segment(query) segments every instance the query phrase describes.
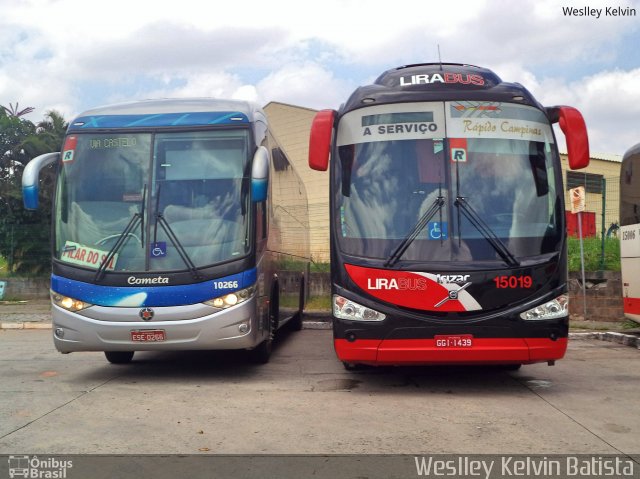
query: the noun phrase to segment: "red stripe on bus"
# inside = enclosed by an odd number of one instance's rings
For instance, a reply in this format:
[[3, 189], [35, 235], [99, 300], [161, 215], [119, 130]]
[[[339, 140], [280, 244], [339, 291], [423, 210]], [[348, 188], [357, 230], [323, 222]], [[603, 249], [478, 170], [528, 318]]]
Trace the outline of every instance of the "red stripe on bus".
[[554, 341], [546, 338], [473, 338], [473, 347], [449, 348], [436, 347], [435, 339], [412, 339], [374, 340], [366, 339], [350, 342], [345, 339], [335, 339], [334, 344], [338, 358], [345, 362], [379, 365], [440, 364], [488, 364], [533, 363], [561, 359], [565, 354], [568, 342], [567, 338], [560, 338]]

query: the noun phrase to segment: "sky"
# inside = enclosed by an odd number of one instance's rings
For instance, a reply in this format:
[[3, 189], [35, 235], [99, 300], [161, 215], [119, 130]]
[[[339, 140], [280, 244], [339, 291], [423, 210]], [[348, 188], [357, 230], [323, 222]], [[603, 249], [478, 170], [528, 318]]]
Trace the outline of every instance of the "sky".
[[[570, 105], [582, 111], [588, 128], [592, 152], [620, 155], [640, 141], [640, 0], [444, 0], [324, 0], [317, 2], [286, 0], [180, 1], [150, 0], [0, 0], [0, 104], [36, 108], [27, 118], [37, 123], [49, 109], [60, 111], [68, 121], [87, 109], [108, 104], [149, 98], [212, 97], [252, 100], [264, 105], [273, 100], [314, 109], [338, 108], [356, 87], [372, 83], [381, 72], [401, 65], [438, 61], [438, 45], [442, 61], [473, 64], [490, 68], [506, 81], [523, 83], [543, 105]], [[568, 8], [582, 9], [586, 15], [567, 15]], [[613, 16], [614, 9], [631, 15]]]

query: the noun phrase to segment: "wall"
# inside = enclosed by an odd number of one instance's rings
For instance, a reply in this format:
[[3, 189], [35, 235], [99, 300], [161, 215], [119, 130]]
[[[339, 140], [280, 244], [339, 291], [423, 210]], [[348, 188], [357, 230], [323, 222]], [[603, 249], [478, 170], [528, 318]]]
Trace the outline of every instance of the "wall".
[[[599, 321], [624, 321], [621, 276], [620, 272], [601, 271], [599, 272], [585, 272], [587, 319]], [[572, 317], [584, 317], [584, 301], [581, 276], [581, 272], [570, 272], [569, 279], [570, 313]]]
[[38, 299], [45, 299], [49, 298], [50, 279], [48, 278], [2, 278], [0, 281], [6, 282], [4, 293], [4, 300], [11, 299], [29, 300]]
[[[613, 321], [620, 322], [624, 321], [622, 296], [621, 277], [619, 272], [603, 271], [605, 272], [586, 272], [587, 298], [587, 319], [598, 321]], [[575, 318], [584, 316], [583, 296], [581, 286], [581, 273], [570, 273], [569, 281], [570, 315]], [[310, 279], [310, 296], [316, 296], [329, 295], [331, 286], [330, 273], [312, 273]], [[290, 276], [286, 274], [281, 274], [280, 283], [286, 292], [298, 291], [297, 277]]]

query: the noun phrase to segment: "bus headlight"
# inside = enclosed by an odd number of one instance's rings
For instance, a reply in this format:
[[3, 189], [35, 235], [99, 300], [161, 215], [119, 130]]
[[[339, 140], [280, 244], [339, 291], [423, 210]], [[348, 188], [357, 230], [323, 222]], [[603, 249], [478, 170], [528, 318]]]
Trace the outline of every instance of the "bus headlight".
[[243, 302], [249, 299], [253, 294], [255, 290], [255, 285], [251, 286], [251, 287], [242, 289], [204, 302], [204, 304], [215, 307], [215, 308], [224, 309], [234, 306]]
[[333, 313], [335, 317], [342, 319], [357, 321], [383, 321], [386, 317], [384, 314], [364, 306], [338, 295], [333, 295]]
[[58, 306], [69, 311], [77, 312], [93, 305], [77, 299], [59, 294], [53, 291], [50, 291], [51, 298], [53, 303]]
[[520, 318], [524, 320], [544, 320], [561, 318], [568, 315], [569, 305], [568, 295], [561, 295], [553, 300], [524, 312], [520, 314]]

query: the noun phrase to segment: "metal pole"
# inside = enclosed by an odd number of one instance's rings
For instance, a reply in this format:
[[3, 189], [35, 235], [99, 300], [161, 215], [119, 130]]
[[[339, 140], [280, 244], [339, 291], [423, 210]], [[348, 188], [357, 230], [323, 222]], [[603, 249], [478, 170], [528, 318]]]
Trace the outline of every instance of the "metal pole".
[[12, 224], [11, 229], [10, 249], [9, 264], [9, 272], [13, 274], [14, 262], [14, 229], [15, 225]]
[[582, 282], [583, 298], [584, 320], [587, 321], [587, 312], [586, 289], [586, 284], [584, 264], [583, 234], [582, 233], [582, 212], [578, 212], [578, 227], [580, 247], [581, 264]]
[[601, 226], [601, 251], [600, 266], [600, 270], [605, 270], [605, 216], [606, 194], [606, 179], [603, 177], [601, 181], [602, 183], [602, 203]]

